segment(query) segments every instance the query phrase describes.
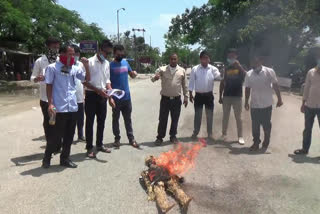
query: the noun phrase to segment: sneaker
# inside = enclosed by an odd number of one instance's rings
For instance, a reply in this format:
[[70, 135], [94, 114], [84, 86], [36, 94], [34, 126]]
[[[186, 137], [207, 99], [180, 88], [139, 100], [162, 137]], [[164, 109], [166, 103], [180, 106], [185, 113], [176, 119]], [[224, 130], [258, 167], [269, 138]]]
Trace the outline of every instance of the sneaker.
[[227, 137], [227, 135], [222, 135], [219, 139], [219, 141], [224, 141], [222, 142], [226, 141]]
[[239, 137], [238, 142], [240, 145], [244, 145], [245, 143], [245, 141], [243, 137]]

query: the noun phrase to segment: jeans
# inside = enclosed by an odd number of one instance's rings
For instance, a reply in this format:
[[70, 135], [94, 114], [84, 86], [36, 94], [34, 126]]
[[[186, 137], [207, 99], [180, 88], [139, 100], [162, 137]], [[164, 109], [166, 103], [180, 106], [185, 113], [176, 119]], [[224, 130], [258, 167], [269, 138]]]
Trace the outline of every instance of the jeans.
[[160, 103], [159, 121], [158, 128], [158, 134], [157, 138], [162, 140], [165, 136], [167, 127], [169, 112], [171, 116], [171, 126], [169, 134], [170, 134], [170, 137], [176, 137], [178, 124], [179, 119], [180, 115], [182, 102], [180, 96], [172, 99], [169, 97], [162, 96]]
[[115, 100], [116, 107], [111, 111], [113, 111], [112, 118], [112, 123], [113, 133], [115, 137], [115, 140], [120, 140], [121, 136], [120, 135], [119, 121], [120, 117], [120, 113], [122, 113], [123, 119], [124, 119], [125, 127], [129, 141], [129, 142], [135, 139], [134, 138], [132, 124], [131, 115], [132, 111], [132, 107], [131, 100]]
[[310, 148], [311, 144], [312, 136], [312, 130], [314, 122], [315, 117], [317, 116], [319, 125], [320, 128], [320, 109], [314, 108], [305, 107], [305, 114], [304, 112], [305, 118], [305, 128], [303, 132], [303, 149], [308, 152]]
[[107, 113], [107, 100], [94, 92], [90, 91], [86, 91], [85, 104], [86, 123], [85, 125], [86, 147], [87, 150], [91, 150], [93, 147], [93, 128], [95, 117], [97, 117], [97, 125], [96, 142], [96, 146], [98, 147], [102, 147], [103, 145], [103, 134], [105, 126], [105, 121]]
[[222, 129], [222, 133], [223, 135], [227, 135], [227, 132], [230, 114], [231, 108], [233, 108], [234, 113], [236, 121], [237, 127], [238, 137], [243, 137], [242, 118], [242, 97], [231, 97], [225, 96], [227, 97], [223, 97], [223, 114]]
[[264, 141], [263, 143], [266, 148], [269, 145], [270, 141], [272, 124], [271, 123], [272, 110], [272, 106], [265, 108], [251, 108], [252, 129], [253, 140], [254, 144], [259, 144], [261, 143], [260, 136], [260, 126], [262, 126], [264, 131]]
[[195, 114], [194, 119], [194, 130], [193, 135], [197, 136], [199, 133], [201, 127], [201, 123], [202, 117], [203, 106], [205, 106], [207, 122], [207, 130], [208, 136], [212, 136], [213, 119], [214, 101], [214, 97], [211, 91], [208, 93], [196, 93], [194, 101]]

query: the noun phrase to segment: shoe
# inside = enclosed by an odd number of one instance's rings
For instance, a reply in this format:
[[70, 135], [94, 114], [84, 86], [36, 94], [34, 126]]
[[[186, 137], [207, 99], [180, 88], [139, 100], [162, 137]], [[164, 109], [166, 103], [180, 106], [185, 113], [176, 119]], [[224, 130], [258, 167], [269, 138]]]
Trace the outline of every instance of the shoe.
[[86, 137], [80, 136], [82, 137], [78, 137], [78, 142], [82, 142], [86, 141], [85, 138]]
[[140, 147], [138, 143], [137, 144], [136, 140], [132, 139], [134, 140], [130, 140], [129, 144], [135, 148], [139, 149]]
[[158, 137], [154, 143], [156, 146], [160, 146], [163, 142], [163, 140], [159, 138]]
[[69, 168], [77, 168], [77, 165], [70, 160], [71, 159], [67, 159], [65, 160], [60, 160], [60, 166], [63, 166]]
[[115, 143], [114, 141], [113, 146], [117, 149], [119, 149], [121, 144], [120, 145], [120, 140], [115, 140]]
[[45, 158], [42, 160], [42, 168], [46, 169], [50, 167], [51, 163], [51, 159]]
[[259, 149], [259, 144], [254, 143], [250, 148], [250, 151], [258, 151]]
[[91, 149], [87, 151], [86, 156], [90, 158], [96, 158], [96, 156], [95, 152]]
[[238, 142], [240, 145], [244, 145], [245, 143], [245, 141], [243, 137], [239, 137]]
[[111, 153], [111, 150], [110, 150], [104, 146], [100, 146], [102, 147], [97, 147], [97, 151], [103, 152], [106, 153]]
[[298, 149], [294, 151], [294, 154], [297, 155], [307, 155], [308, 153], [309, 152], [303, 149]]
[[172, 137], [170, 137], [170, 142], [174, 144], [177, 144], [179, 142], [177, 138], [174, 136]]
[[222, 142], [226, 141], [227, 137], [227, 135], [221, 135], [221, 138], [220, 136], [219, 141], [224, 141]]
[[193, 134], [192, 134], [191, 138], [193, 139], [191, 140], [198, 140], [198, 139], [197, 135]]

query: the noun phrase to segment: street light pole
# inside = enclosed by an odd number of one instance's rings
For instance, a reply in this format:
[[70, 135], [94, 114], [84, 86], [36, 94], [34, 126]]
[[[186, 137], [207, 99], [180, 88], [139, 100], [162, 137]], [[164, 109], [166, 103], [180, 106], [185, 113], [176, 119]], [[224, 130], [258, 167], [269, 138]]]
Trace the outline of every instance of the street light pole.
[[120, 39], [119, 26], [119, 11], [121, 10], [125, 11], [125, 8], [121, 8], [117, 10], [117, 25], [118, 39], [118, 45], [120, 43]]

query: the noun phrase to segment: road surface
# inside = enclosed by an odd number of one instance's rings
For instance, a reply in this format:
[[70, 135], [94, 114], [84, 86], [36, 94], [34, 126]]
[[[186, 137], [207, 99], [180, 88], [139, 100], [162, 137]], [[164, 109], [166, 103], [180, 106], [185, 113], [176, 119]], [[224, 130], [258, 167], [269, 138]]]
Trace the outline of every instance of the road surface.
[[[31, 97], [13, 98], [8, 95], [0, 97], [0, 143], [0, 213], [13, 214], [23, 213], [70, 214], [118, 214], [149, 214], [158, 213], [155, 203], [147, 201], [147, 196], [139, 182], [139, 175], [144, 168], [144, 158], [149, 155], [157, 155], [174, 147], [167, 142], [162, 147], [155, 147], [153, 143], [156, 135], [160, 97], [160, 82], [154, 83], [147, 79], [130, 82], [133, 102], [133, 126], [136, 139], [141, 143], [142, 150], [136, 150], [126, 144], [119, 150], [113, 150], [111, 154], [98, 153], [96, 160], [89, 160], [85, 155], [85, 143], [79, 143], [72, 146], [72, 158], [78, 165], [78, 169], [66, 169], [58, 166], [60, 156], [54, 156], [50, 170], [40, 168], [45, 145], [41, 123], [42, 117], [37, 98]], [[236, 138], [235, 120], [232, 114], [230, 121], [228, 143], [215, 142], [202, 149], [197, 159], [195, 168], [185, 175], [186, 182], [183, 187], [188, 194], [194, 198], [187, 213], [196, 214], [216, 213], [221, 214], [320, 214], [320, 141], [319, 127], [315, 122], [313, 141], [310, 154], [306, 157], [297, 157], [292, 155], [293, 149], [300, 148], [304, 121], [299, 109], [301, 98], [284, 92], [283, 99], [285, 104], [282, 108], [273, 110], [273, 128], [271, 146], [266, 154], [250, 153], [247, 148], [251, 145], [251, 134], [250, 116], [248, 112], [243, 112], [246, 146], [241, 146], [233, 142]], [[186, 109], [182, 109], [178, 135], [182, 142], [190, 142], [193, 126], [193, 108], [190, 104]], [[217, 103], [216, 93], [214, 121], [214, 137], [218, 137], [221, 132], [222, 107]], [[110, 108], [108, 108], [104, 144], [113, 143]], [[121, 120], [122, 143], [127, 144], [123, 122]], [[183, 213], [177, 205], [170, 213]], [[200, 136], [206, 137], [205, 128], [203, 124]]]

